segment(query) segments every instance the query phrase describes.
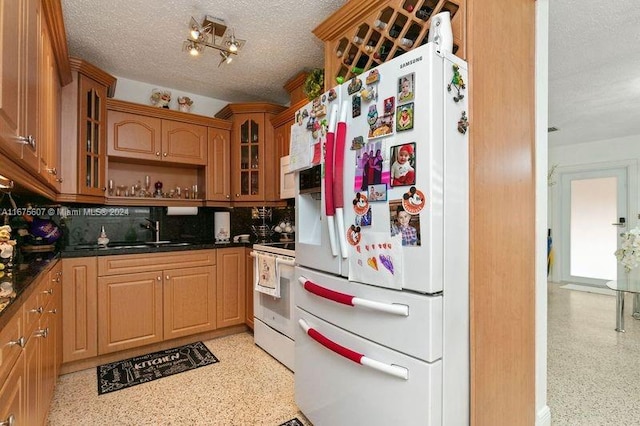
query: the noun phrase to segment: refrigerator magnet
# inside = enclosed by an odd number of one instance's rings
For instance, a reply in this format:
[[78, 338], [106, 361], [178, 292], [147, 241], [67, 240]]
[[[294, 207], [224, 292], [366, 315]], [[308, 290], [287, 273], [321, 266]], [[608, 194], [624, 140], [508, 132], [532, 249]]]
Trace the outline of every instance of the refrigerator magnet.
[[350, 150], [359, 150], [364, 147], [364, 140], [363, 136], [357, 136], [353, 138]]
[[347, 229], [347, 233], [346, 237], [348, 243], [353, 246], [357, 246], [359, 244], [361, 237], [361, 233], [360, 235], [361, 228], [356, 225], [352, 225]]
[[347, 90], [349, 95], [353, 95], [354, 93], [359, 92], [362, 87], [362, 81], [356, 76], [354, 76], [347, 87]]
[[414, 103], [412, 102], [397, 107], [397, 113], [396, 130], [399, 132], [413, 129], [414, 125]]
[[402, 76], [398, 79], [398, 103], [402, 103], [414, 100], [414, 72], [406, 75]]
[[360, 93], [359, 94], [362, 99], [366, 102], [369, 102], [375, 99], [377, 99], [377, 95], [376, 91], [373, 87], [369, 86], [369, 87], [361, 89]]
[[393, 187], [415, 185], [415, 180], [416, 142], [391, 147], [391, 161], [392, 163], [390, 171], [390, 185]]
[[353, 201], [354, 211], [358, 216], [363, 216], [370, 208], [367, 196], [365, 193], [358, 192], [355, 197]]
[[377, 107], [374, 103], [374, 105], [370, 105], [369, 108], [367, 115], [367, 123], [369, 124], [370, 128], [372, 128], [376, 125], [378, 117]]
[[420, 216], [411, 214], [404, 209], [404, 201], [394, 200], [389, 203], [390, 216], [391, 220], [390, 225], [390, 229], [391, 237], [401, 236], [401, 246], [420, 246]]
[[424, 194], [419, 190], [412, 186], [407, 193], [403, 194], [402, 206], [406, 211], [412, 215], [416, 215], [420, 213], [424, 207], [426, 200]]
[[387, 201], [387, 185], [383, 183], [381, 184], [375, 184], [369, 186], [368, 194], [368, 198], [369, 202]]
[[370, 208], [364, 215], [360, 216], [356, 216], [356, 217], [355, 221], [357, 226], [363, 227], [367, 227], [372, 225], [372, 213]]
[[447, 89], [450, 94], [454, 88], [456, 92], [454, 95], [453, 99], [456, 103], [464, 98], [464, 94], [460, 91], [466, 88], [464, 81], [459, 71], [459, 67], [457, 64], [453, 64], [452, 69], [453, 67], [453, 74], [451, 82], [447, 85]]
[[333, 88], [329, 90], [328, 97], [328, 102], [332, 102], [333, 101], [337, 98], [337, 94], [335, 90]]
[[353, 96], [352, 99], [352, 116], [353, 118], [357, 117], [361, 115], [361, 98], [358, 96]]
[[389, 97], [384, 100], [384, 115], [392, 115], [394, 114], [395, 106], [395, 97]]
[[393, 115], [388, 116], [378, 117], [375, 124], [371, 126], [368, 134], [368, 138], [371, 139], [385, 136], [393, 134], [394, 130]]
[[379, 82], [380, 76], [379, 71], [376, 69], [372, 69], [369, 73], [366, 78], [366, 83], [367, 85], [371, 85]]

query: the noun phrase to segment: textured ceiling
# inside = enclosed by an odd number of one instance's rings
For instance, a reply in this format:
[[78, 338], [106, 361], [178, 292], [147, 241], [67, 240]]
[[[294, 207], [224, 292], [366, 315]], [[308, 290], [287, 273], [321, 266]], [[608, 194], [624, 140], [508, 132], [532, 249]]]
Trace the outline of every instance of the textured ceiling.
[[551, 146], [593, 141], [640, 134], [640, 2], [633, 0], [604, 1], [600, 0], [549, 0], [549, 126], [559, 127], [560, 131], [549, 133], [549, 141]]
[[[269, 2], [242, 0], [212, 2], [203, 0], [166, 0], [154, 2], [147, 0], [62, 0], [70, 53], [86, 60], [117, 76], [232, 102], [267, 101], [283, 104], [288, 103], [288, 96], [282, 85], [301, 70], [323, 66], [322, 44], [310, 31], [342, 6], [347, 0], [276, 0]], [[549, 126], [556, 126], [561, 130], [549, 134], [550, 145], [569, 144], [640, 134], [640, 3], [636, 0], [549, 0]], [[245, 47], [231, 64], [217, 67], [220, 56], [211, 48], [195, 59], [182, 49], [191, 15], [200, 22], [205, 14], [225, 19], [238, 38], [247, 40]]]
[[[267, 101], [284, 104], [290, 100], [282, 85], [302, 70], [323, 66], [323, 45], [310, 31], [344, 4], [346, 0], [274, 0], [270, 1], [228, 0], [213, 1], [199, 0], [166, 0], [160, 1], [138, 0], [61, 0], [70, 54], [88, 61], [114, 75], [223, 100], [236, 102]], [[236, 37], [247, 41], [243, 49], [231, 64], [218, 65], [220, 58], [218, 51], [208, 48], [200, 57], [193, 57], [181, 49], [187, 38], [190, 20], [192, 16], [200, 23], [206, 14], [224, 19], [229, 27], [234, 28]]]

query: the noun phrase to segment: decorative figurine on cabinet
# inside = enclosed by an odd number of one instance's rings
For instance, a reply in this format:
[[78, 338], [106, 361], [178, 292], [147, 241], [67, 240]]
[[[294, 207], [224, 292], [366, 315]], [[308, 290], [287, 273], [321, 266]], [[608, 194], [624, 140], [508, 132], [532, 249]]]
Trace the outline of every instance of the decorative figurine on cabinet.
[[189, 97], [185, 96], [180, 96], [182, 97], [178, 97], [179, 110], [182, 112], [190, 112], [193, 102]]
[[169, 109], [169, 104], [171, 100], [171, 92], [166, 90], [154, 89], [150, 98], [152, 105], [160, 108], [164, 108]]

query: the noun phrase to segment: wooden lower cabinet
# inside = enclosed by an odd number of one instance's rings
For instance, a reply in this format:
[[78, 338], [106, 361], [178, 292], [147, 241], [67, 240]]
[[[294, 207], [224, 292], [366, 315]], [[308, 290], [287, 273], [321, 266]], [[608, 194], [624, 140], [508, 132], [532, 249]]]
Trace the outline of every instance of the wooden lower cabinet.
[[[97, 296], [98, 300], [97, 319], [98, 355], [107, 354], [176, 338], [214, 330], [217, 328], [216, 316], [218, 308], [216, 299], [217, 281], [217, 269], [214, 251], [193, 251], [180, 253], [172, 256], [167, 253], [155, 256], [143, 255], [133, 255], [111, 256], [99, 259], [99, 271]], [[117, 273], [132, 270], [136, 271], [144, 269], [148, 271], [128, 273]]]
[[98, 278], [98, 354], [104, 354], [163, 341], [163, 326], [162, 315], [163, 311], [162, 278], [162, 271], [119, 275]]
[[245, 302], [245, 324], [252, 329], [254, 328], [254, 311], [253, 307], [254, 301], [254, 259], [251, 255], [253, 248], [245, 248], [245, 281], [246, 285]]
[[218, 327], [223, 327], [245, 323], [245, 251], [244, 247], [218, 249], [216, 262], [218, 268], [217, 307], [218, 305], [217, 320]]
[[26, 400], [25, 381], [25, 354], [21, 353], [6, 379], [0, 387], [0, 424], [14, 425], [27, 425], [29, 424], [25, 415], [25, 404]]

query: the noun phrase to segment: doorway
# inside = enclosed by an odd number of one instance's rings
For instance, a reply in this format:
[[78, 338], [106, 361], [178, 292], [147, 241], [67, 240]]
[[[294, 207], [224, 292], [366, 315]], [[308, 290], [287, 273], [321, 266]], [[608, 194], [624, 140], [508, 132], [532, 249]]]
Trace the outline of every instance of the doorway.
[[628, 230], [629, 221], [628, 212], [628, 167], [616, 167], [563, 173], [560, 178], [561, 226], [562, 252], [560, 260], [561, 281], [566, 282], [603, 287], [607, 281], [616, 279], [618, 266], [614, 253], [618, 246], [620, 233]]

